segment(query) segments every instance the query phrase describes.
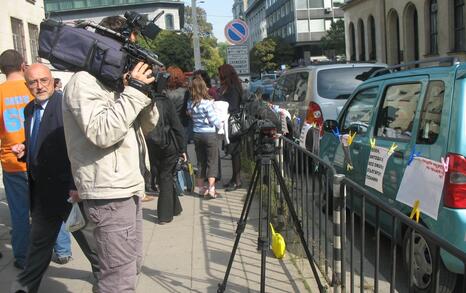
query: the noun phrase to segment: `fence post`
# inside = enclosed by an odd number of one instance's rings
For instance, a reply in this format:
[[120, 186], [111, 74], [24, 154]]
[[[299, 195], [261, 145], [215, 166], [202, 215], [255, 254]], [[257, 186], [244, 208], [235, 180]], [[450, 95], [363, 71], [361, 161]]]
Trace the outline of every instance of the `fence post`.
[[342, 251], [343, 245], [341, 231], [341, 221], [342, 203], [341, 184], [345, 176], [342, 174], [334, 174], [333, 177], [333, 231], [334, 235], [333, 264], [334, 269], [332, 283], [334, 289], [334, 293], [341, 293], [342, 267]]
[[[281, 187], [278, 180], [276, 180], [276, 189], [278, 202], [277, 207], [278, 221], [279, 225], [283, 225], [283, 227], [285, 223], [284, 212], [284, 208], [283, 199], [281, 191]], [[280, 174], [284, 179], [283, 164], [283, 141], [280, 134], [278, 134], [276, 139], [275, 140], [276, 160], [279, 166], [281, 174]]]

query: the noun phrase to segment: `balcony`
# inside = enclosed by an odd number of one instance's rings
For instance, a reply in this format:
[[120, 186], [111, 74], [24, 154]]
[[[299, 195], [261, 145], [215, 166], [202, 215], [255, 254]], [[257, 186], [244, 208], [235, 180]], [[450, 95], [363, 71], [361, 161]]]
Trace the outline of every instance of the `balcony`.
[[180, 0], [44, 0], [45, 8], [46, 12], [50, 12], [67, 11], [74, 10], [91, 9], [107, 7], [118, 6], [132, 5], [156, 3], [184, 3]]

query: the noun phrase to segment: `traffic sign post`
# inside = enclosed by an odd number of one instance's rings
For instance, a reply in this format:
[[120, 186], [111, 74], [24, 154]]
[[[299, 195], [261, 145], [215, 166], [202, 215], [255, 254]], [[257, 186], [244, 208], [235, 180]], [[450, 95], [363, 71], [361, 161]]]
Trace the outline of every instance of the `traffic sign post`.
[[249, 70], [249, 51], [248, 46], [244, 45], [238, 45], [234, 46], [229, 46], [227, 49], [227, 63], [233, 66], [239, 75], [249, 75], [250, 71]]
[[247, 40], [249, 36], [249, 29], [247, 23], [240, 19], [235, 19], [231, 21], [226, 25], [224, 30], [226, 39], [231, 44], [236, 45], [240, 45], [244, 44]]

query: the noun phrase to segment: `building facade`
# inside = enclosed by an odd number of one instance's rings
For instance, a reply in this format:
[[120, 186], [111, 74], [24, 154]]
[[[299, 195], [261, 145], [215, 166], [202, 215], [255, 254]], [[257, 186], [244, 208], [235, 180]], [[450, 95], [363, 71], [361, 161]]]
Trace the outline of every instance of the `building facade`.
[[[240, 19], [245, 19], [245, 12], [248, 8], [248, 2], [253, 2], [250, 0], [234, 0], [232, 10], [233, 18], [235, 19], [239, 18]], [[215, 0], [217, 1], [219, 0]]]
[[345, 22], [346, 53], [349, 59], [360, 61], [375, 61], [390, 64], [398, 64], [435, 56], [457, 56], [462, 60], [466, 60], [466, 32], [465, 28], [466, 10], [464, 0], [400, 0], [396, 1], [384, 0], [347, 0], [343, 6]]
[[39, 27], [41, 22], [44, 18], [44, 5], [43, 0], [2, 0], [2, 8], [0, 11], [0, 53], [8, 49], [15, 49], [21, 53], [25, 59], [27, 63], [32, 63], [38, 61], [38, 43]]
[[53, 18], [60, 19], [66, 22], [71, 22], [82, 19], [89, 20], [99, 23], [105, 16], [119, 15], [123, 16], [125, 12], [131, 10], [147, 16], [150, 21], [163, 10], [164, 14], [155, 22], [159, 27], [163, 29], [179, 31], [184, 25], [184, 2], [180, 0], [44, 0], [46, 14]]
[[249, 27], [249, 33], [250, 35], [248, 41], [248, 46], [250, 50], [258, 42], [262, 40], [267, 37], [267, 33], [266, 12], [265, 14], [266, 9], [265, 4], [267, 0], [249, 0], [248, 8], [245, 12], [245, 19]]
[[321, 38], [325, 35], [327, 30], [330, 29], [332, 21], [343, 18], [343, 12], [340, 8], [344, 1], [342, 0], [266, 0], [266, 12], [267, 34], [270, 37], [280, 37], [293, 45], [297, 50], [297, 57], [309, 62], [311, 56], [315, 56], [324, 55], [320, 43]]

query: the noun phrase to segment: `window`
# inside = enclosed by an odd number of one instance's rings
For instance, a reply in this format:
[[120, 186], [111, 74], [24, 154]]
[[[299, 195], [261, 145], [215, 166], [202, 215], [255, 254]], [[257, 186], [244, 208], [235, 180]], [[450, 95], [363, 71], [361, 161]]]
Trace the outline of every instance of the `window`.
[[428, 86], [427, 91], [422, 110], [421, 115], [419, 128], [417, 136], [417, 144], [432, 144], [436, 141], [440, 131], [441, 117], [443, 106], [445, 86], [443, 81], [431, 81]]
[[26, 51], [25, 36], [23, 24], [21, 20], [12, 17], [11, 20], [11, 26], [12, 30], [13, 38], [14, 49], [18, 51], [22, 55], [24, 59], [27, 59]]
[[372, 117], [374, 111], [372, 110], [376, 107], [378, 88], [374, 87], [372, 88], [364, 89], [355, 95], [351, 101], [344, 115], [342, 126], [342, 132], [347, 133], [350, 131], [358, 133], [358, 135], [364, 135], [367, 133]]
[[301, 72], [297, 74], [296, 75], [296, 85], [293, 94], [288, 97], [287, 101], [294, 101], [292, 102], [302, 101], [305, 99], [307, 91], [308, 91], [308, 81], [309, 73], [307, 72]]
[[313, 32], [324, 32], [325, 30], [325, 23], [324, 19], [311, 19], [310, 22], [310, 31]]
[[323, 0], [309, 0], [309, 8], [323, 8], [324, 6]]
[[30, 46], [31, 52], [31, 62], [37, 62], [39, 57], [38, 54], [38, 47], [39, 31], [37, 26], [29, 23], [28, 25], [29, 37]]
[[437, 27], [437, 15], [438, 11], [437, 0], [431, 0], [429, 8], [430, 24], [430, 53], [435, 55], [438, 51], [437, 36], [438, 32]]
[[463, 19], [464, 13], [464, 0], [455, 0], [454, 3], [454, 47], [455, 51], [465, 51], [465, 34], [464, 17]]
[[166, 14], [165, 17], [165, 26], [167, 30], [174, 30], [174, 19], [172, 14]]
[[370, 45], [369, 60], [375, 60], [377, 59], [376, 50], [376, 41], [375, 22], [374, 18], [372, 15], [368, 17], [370, 18], [369, 19], [370, 38]]
[[385, 137], [402, 140], [410, 140], [411, 136], [412, 128], [418, 101], [420, 97], [421, 87], [421, 83], [412, 83], [410, 84], [402, 84], [389, 86], [385, 93], [383, 106], [379, 112], [377, 122], [377, 136]]
[[297, 32], [300, 33], [309, 32], [309, 21], [307, 20], [297, 20]]
[[318, 71], [317, 76], [317, 92], [320, 97], [328, 99], [347, 99], [355, 89], [369, 73], [383, 67], [346, 67], [342, 68], [326, 69]]
[[296, 9], [307, 9], [307, 4], [308, 0], [296, 0]]
[[277, 83], [273, 92], [272, 100], [276, 102], [283, 102], [290, 99], [290, 95], [294, 92], [295, 84], [296, 74], [288, 74], [286, 75], [282, 75], [277, 82]]

